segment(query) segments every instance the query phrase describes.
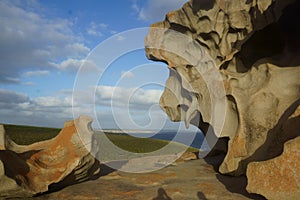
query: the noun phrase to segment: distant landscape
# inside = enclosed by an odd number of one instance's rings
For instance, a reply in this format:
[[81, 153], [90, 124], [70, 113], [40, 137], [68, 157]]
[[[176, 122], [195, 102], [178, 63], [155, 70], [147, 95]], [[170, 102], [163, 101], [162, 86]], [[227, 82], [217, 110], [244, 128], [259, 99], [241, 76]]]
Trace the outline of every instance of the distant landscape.
[[[147, 133], [140, 131], [141, 133], [138, 133], [139, 131], [136, 131], [130, 135], [123, 133], [118, 130], [105, 130], [104, 133], [114, 144], [122, 149], [130, 152], [139, 153], [145, 153], [152, 152], [161, 148], [170, 143], [171, 140], [174, 139], [176, 132], [170, 131], [162, 131], [152, 136], [151, 131], [147, 131]], [[15, 125], [8, 124], [4, 125], [7, 135], [15, 142], [20, 145], [27, 145], [42, 141], [48, 140], [53, 138], [58, 135], [61, 129], [57, 128], [37, 127], [31, 126]], [[188, 148], [188, 151], [194, 152], [198, 151], [198, 147], [200, 148], [203, 141], [202, 133], [198, 133], [195, 138], [190, 148]], [[98, 134], [104, 134], [100, 131], [95, 131], [96, 139]], [[174, 146], [178, 145], [179, 139], [174, 141]]]

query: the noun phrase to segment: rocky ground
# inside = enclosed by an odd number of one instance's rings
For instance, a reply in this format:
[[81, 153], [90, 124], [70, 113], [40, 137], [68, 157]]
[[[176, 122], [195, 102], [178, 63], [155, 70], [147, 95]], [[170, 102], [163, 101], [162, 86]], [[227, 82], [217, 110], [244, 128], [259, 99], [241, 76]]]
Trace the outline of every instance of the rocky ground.
[[[215, 157], [208, 160], [201, 159], [188, 161], [178, 161], [172, 165], [157, 171], [149, 173], [133, 174], [113, 170], [105, 165], [101, 166], [101, 173], [100, 177], [94, 177], [94, 180], [70, 186], [56, 192], [45, 194], [32, 198], [37, 200], [50, 199], [87, 199], [116, 200], [118, 199], [123, 200], [143, 199], [148, 200], [177, 200], [187, 199], [203, 200], [207, 199], [211, 200], [216, 199], [232, 200], [255, 199], [265, 199], [258, 195], [253, 195], [246, 192], [246, 177], [232, 177], [221, 175], [216, 173], [212, 164], [216, 165], [221, 160]], [[135, 167], [137, 162], [120, 162], [117, 164], [130, 167], [130, 163]], [[145, 159], [138, 160], [142, 163], [147, 164]]]

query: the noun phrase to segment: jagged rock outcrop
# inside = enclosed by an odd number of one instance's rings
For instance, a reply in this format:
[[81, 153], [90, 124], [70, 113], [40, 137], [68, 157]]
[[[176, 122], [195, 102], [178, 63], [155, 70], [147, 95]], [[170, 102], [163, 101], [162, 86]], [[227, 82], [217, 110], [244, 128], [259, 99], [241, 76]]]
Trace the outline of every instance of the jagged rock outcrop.
[[66, 122], [64, 127], [58, 135], [53, 139], [36, 143], [26, 146], [16, 144], [6, 136], [4, 129], [1, 132], [0, 138], [5, 138], [4, 146], [3, 150], [0, 150], [0, 196], [19, 196], [23, 197], [45, 192], [49, 190], [60, 188], [72, 184], [78, 183], [88, 179], [92, 176], [98, 174], [100, 170], [98, 161], [90, 153], [94, 151], [92, 148], [93, 141], [92, 140], [93, 132], [90, 127], [92, 119], [81, 115], [78, 119]]
[[248, 181], [247, 190], [252, 193], [260, 194], [264, 196], [268, 199], [279, 200], [283, 199], [288, 200], [294, 200], [300, 198], [300, 165], [299, 167], [300, 159], [300, 137], [296, 137], [298, 138], [288, 141], [284, 146], [284, 151], [282, 155], [273, 159], [267, 161], [259, 162], [253, 162], [248, 165], [247, 172]]
[[[299, 118], [291, 122], [290, 117], [299, 105], [300, 92], [300, 51], [299, 26], [293, 23], [300, 19], [299, 1], [291, 0], [241, 0], [237, 1], [227, 0], [192, 0], [184, 5], [182, 9], [167, 14], [165, 21], [152, 25], [145, 41], [145, 46], [147, 57], [152, 60], [166, 62], [170, 69], [170, 75], [160, 102], [162, 108], [173, 121], [185, 121], [187, 125], [192, 124], [199, 127], [206, 134], [211, 135], [208, 142], [213, 146], [217, 138], [228, 138], [228, 149], [224, 160], [219, 169], [220, 173], [236, 175], [245, 174], [247, 166], [250, 162], [268, 160], [281, 154], [284, 142], [299, 136]], [[284, 131], [284, 124], [293, 123], [296, 129]]]

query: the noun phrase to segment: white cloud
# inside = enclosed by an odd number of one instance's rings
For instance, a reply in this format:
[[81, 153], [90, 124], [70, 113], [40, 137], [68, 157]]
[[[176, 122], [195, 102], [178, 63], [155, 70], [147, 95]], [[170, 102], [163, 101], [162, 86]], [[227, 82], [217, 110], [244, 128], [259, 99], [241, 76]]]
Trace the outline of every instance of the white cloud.
[[99, 37], [103, 36], [102, 32], [94, 30], [95, 29], [88, 28], [87, 30], [87, 34], [93, 36], [99, 36]]
[[39, 70], [35, 71], [29, 71], [24, 74], [26, 76], [30, 76], [28, 77], [35, 76], [43, 76], [51, 74], [50, 73], [50, 71], [44, 70]]
[[[9, 77], [10, 74], [11, 76], [11, 74], [3, 72], [3, 74], [0, 74], [0, 82], [8, 84], [17, 84], [21, 83], [21, 80], [19, 78], [13, 77]], [[9, 74], [7, 77], [6, 74]], [[5, 71], [4, 69], [3, 71]]]
[[108, 25], [104, 23], [100, 23], [98, 24], [95, 22], [91, 22], [87, 28], [86, 32], [87, 32], [88, 35], [100, 37], [104, 35], [102, 32], [106, 30], [107, 30], [108, 26]]
[[32, 82], [23, 82], [22, 85], [28, 86], [32, 86], [36, 84]]
[[188, 1], [189, 0], [147, 0], [146, 4], [144, 6], [138, 7], [138, 6], [135, 0], [132, 5], [132, 9], [136, 11], [140, 20], [151, 22], [154, 22], [163, 20], [166, 14], [171, 11], [176, 10], [182, 7], [182, 5]]
[[70, 96], [64, 97], [46, 97], [30, 98], [28, 95], [8, 90], [4, 90], [0, 89], [0, 97], [1, 95], [0, 104], [0, 123], [24, 124], [31, 125], [50, 126], [61, 127], [66, 120], [72, 118], [72, 99]]
[[135, 12], [139, 13], [140, 12], [140, 8], [137, 3], [137, 1], [133, 1], [132, 5], [131, 6], [132, 10]]
[[49, 96], [47, 97], [39, 97], [34, 99], [33, 101], [37, 106], [42, 107], [70, 107], [72, 104], [72, 99], [67, 97], [63, 99], [58, 97]]
[[69, 58], [70, 59], [65, 60], [55, 66], [58, 66], [56, 67], [62, 70], [69, 71], [75, 71], [73, 70], [77, 71], [84, 62], [84, 60], [81, 60]]
[[27, 102], [29, 101], [29, 97], [25, 94], [23, 93], [19, 93], [7, 90], [0, 89], [0, 97], [1, 95], [0, 102], [3, 103], [12, 103], [10, 104], [21, 103]]
[[[86, 56], [90, 51], [90, 49], [83, 44], [81, 43], [71, 43], [67, 45], [66, 44], [65, 51], [74, 58], [81, 58]], [[70, 57], [69, 55], [68, 57]]]
[[158, 104], [159, 102], [160, 96], [162, 95], [162, 91], [160, 90], [153, 90], [155, 89], [149, 90], [140, 89], [136, 90], [131, 99], [131, 102], [134, 104], [142, 105], [147, 104], [149, 105], [154, 104]]
[[0, 51], [1, 69], [0, 82], [5, 83], [20, 83], [18, 79], [20, 76], [22, 71], [27, 68], [41, 70], [48, 70], [52, 67], [51, 63], [60, 61], [66, 57], [70, 58], [79, 59], [83, 58], [88, 54], [89, 50], [81, 41], [81, 38], [75, 35], [72, 29], [73, 24], [69, 20], [57, 18], [47, 18], [39, 14], [34, 10], [42, 9], [39, 7], [32, 7], [36, 4], [31, 4], [27, 10], [26, 4], [17, 4], [17, 1], [0, 1], [0, 45]]
[[[65, 121], [73, 118], [73, 112], [76, 118], [80, 114], [92, 116], [96, 115], [102, 128], [119, 128], [115, 122], [120, 122], [123, 128], [129, 129], [140, 128], [134, 126], [134, 123], [150, 129], [154, 129], [159, 128], [166, 119], [166, 115], [159, 109], [158, 101], [162, 91], [156, 90], [149, 90], [133, 88], [126, 88], [107, 86], [98, 86], [96, 93], [96, 106], [94, 111], [93, 99], [94, 95], [90, 95], [90, 91], [80, 91], [76, 93], [78, 102], [75, 101], [72, 108], [72, 98], [73, 90], [64, 90], [57, 94], [57, 96], [43, 96], [35, 98], [31, 98], [25, 94], [7, 90], [0, 89], [0, 123], [22, 124], [43, 126], [50, 127], [62, 127]], [[116, 112], [115, 114], [112, 112], [111, 99], [113, 99], [113, 105]], [[94, 125], [98, 128], [96, 119], [94, 119]], [[90, 87], [93, 92], [95, 88]], [[171, 122], [167, 122], [169, 127]], [[127, 105], [129, 99], [129, 108]], [[151, 122], [151, 126], [147, 125]]]
[[122, 41], [126, 39], [124, 36], [118, 35], [117, 38], [118, 41]]
[[112, 31], [111, 29], [110, 34], [115, 35], [113, 34], [119, 33], [117, 31], [113, 30]]
[[130, 71], [122, 71], [121, 73], [121, 77], [124, 78], [133, 78], [134, 77], [134, 73]]
[[96, 112], [101, 126], [106, 126], [107, 120], [104, 119], [103, 114], [103, 109], [99, 109], [105, 107], [109, 109], [106, 112], [106, 118], [115, 123], [118, 128], [129, 129], [159, 129], [163, 127], [166, 122], [168, 127], [170, 123], [166, 116], [160, 108], [159, 101], [162, 91], [154, 89], [134, 88], [128, 88], [109, 86], [98, 86], [96, 96]]
[[99, 26], [100, 28], [104, 29], [108, 28], [108, 25], [104, 23], [100, 23]]
[[65, 60], [60, 63], [56, 64], [57, 63], [52, 63], [53, 66], [61, 70], [66, 71], [73, 72], [77, 72], [82, 66], [82, 72], [98, 72], [102, 70], [91, 60], [77, 59], [68, 58], [70, 59]]
[[130, 108], [137, 109], [141, 109], [141, 107], [147, 108], [152, 105], [154, 104], [158, 104], [162, 91], [160, 90], [147, 90], [140, 88], [127, 88], [111, 86], [97, 86], [97, 90], [96, 99], [97, 104], [106, 105], [110, 105], [125, 108], [130, 105], [134, 107]]

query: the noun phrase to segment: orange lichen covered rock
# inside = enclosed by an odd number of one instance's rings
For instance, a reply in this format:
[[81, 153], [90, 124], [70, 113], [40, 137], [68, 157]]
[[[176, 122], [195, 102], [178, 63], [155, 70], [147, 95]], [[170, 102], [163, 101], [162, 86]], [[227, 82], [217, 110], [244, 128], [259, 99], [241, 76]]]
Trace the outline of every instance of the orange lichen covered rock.
[[92, 120], [89, 117], [81, 116], [79, 118], [73, 121], [66, 122], [65, 126], [57, 136], [50, 140], [40, 142], [26, 146], [18, 145], [6, 137], [4, 147], [0, 154], [0, 159], [4, 166], [5, 175], [14, 181], [22, 188], [33, 194], [42, 193], [47, 191], [52, 188], [57, 188], [76, 183], [86, 180], [100, 171], [98, 162], [90, 152], [93, 150], [91, 148], [93, 131], [90, 128], [90, 124]]
[[254, 162], [249, 164], [247, 170], [248, 183], [247, 190], [252, 193], [260, 194], [264, 196], [269, 199], [282, 199], [291, 200], [298, 199], [300, 195], [300, 165], [299, 167], [300, 159], [300, 137], [297, 137], [296, 139], [288, 141], [285, 145], [283, 154], [280, 156], [270, 160], [262, 162]]
[[187, 161], [194, 160], [198, 159], [198, 153], [194, 152], [196, 153], [192, 152], [186, 152], [182, 154], [179, 159], [176, 160], [176, 163], [181, 163]]

